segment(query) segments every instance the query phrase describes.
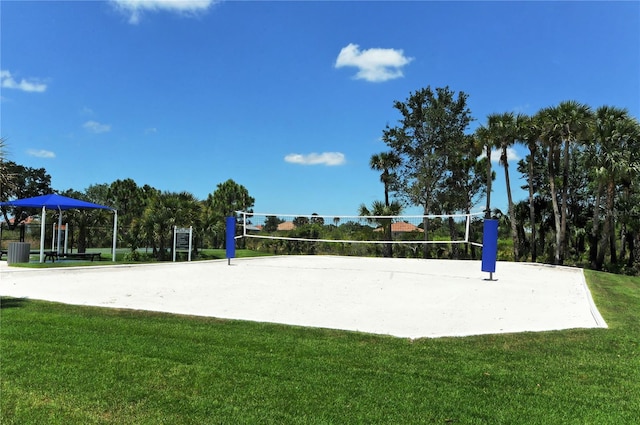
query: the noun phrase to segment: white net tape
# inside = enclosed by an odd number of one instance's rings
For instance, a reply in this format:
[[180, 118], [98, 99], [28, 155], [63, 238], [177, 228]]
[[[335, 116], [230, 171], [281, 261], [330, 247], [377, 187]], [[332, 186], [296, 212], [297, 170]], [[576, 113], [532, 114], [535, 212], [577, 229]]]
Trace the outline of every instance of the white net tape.
[[337, 243], [388, 244], [453, 244], [468, 243], [478, 245], [474, 229], [481, 226], [483, 212], [453, 215], [414, 215], [392, 216], [343, 216], [279, 214], [253, 213], [238, 212], [240, 221], [239, 225], [242, 237], [261, 239]]

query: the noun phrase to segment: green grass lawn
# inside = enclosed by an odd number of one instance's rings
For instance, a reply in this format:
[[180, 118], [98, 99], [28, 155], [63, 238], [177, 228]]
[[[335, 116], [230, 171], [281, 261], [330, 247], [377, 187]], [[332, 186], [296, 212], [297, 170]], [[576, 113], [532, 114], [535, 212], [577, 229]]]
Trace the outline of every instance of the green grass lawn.
[[4, 297], [0, 313], [0, 400], [1, 424], [459, 424], [633, 424], [640, 418], [640, 278], [585, 272], [596, 303], [611, 328], [453, 338], [411, 340], [349, 332], [119, 310], [72, 306]]
[[[200, 258], [205, 259], [226, 259], [226, 249], [204, 249], [199, 252]], [[253, 257], [270, 256], [274, 254], [272, 254], [253, 250], [245, 249], [237, 249], [235, 253], [237, 258], [246, 258]]]

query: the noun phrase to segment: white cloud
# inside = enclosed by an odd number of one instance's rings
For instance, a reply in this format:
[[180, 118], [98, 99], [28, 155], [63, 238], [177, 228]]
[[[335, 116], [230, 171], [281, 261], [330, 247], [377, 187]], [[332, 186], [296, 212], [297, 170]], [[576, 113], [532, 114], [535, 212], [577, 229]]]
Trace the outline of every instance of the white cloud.
[[[509, 147], [507, 150], [507, 160], [509, 164], [514, 164], [518, 162], [521, 158], [513, 147]], [[491, 163], [499, 163], [502, 152], [501, 149], [493, 149], [491, 153]], [[483, 152], [480, 158], [485, 158], [486, 154]]]
[[530, 104], [527, 103], [522, 105], [517, 105], [517, 106], [513, 108], [513, 112], [517, 114], [518, 113], [526, 113], [530, 108]]
[[55, 158], [56, 156], [54, 152], [48, 151], [46, 150], [28, 149], [27, 152], [28, 155], [41, 158]]
[[358, 45], [351, 43], [347, 46], [342, 48], [336, 60], [335, 68], [348, 67], [357, 67], [358, 71], [355, 77], [357, 79], [363, 79], [370, 82], [383, 82], [388, 80], [402, 77], [403, 75], [401, 68], [410, 63], [414, 58], [404, 56], [403, 50], [393, 49], [373, 48], [361, 51]]
[[286, 162], [304, 165], [321, 165], [332, 166], [343, 165], [346, 161], [345, 154], [338, 152], [327, 152], [323, 153], [319, 153], [301, 154], [293, 153], [285, 156], [285, 160]]
[[157, 133], [158, 129], [154, 127], [150, 127], [150, 128], [145, 129], [145, 134], [153, 134]]
[[16, 80], [9, 70], [0, 70], [0, 81], [1, 79], [0, 87], [8, 89], [14, 89], [21, 90], [27, 92], [43, 92], [47, 90], [47, 85], [43, 83], [36, 79], [22, 79], [19, 81]]
[[111, 125], [106, 124], [102, 124], [96, 121], [91, 121], [84, 122], [83, 126], [86, 130], [96, 134], [99, 133], [109, 132], [111, 129]]
[[129, 17], [129, 24], [138, 24], [143, 13], [148, 11], [152, 12], [163, 11], [172, 12], [191, 16], [208, 10], [211, 6], [220, 0], [109, 0], [116, 8]]

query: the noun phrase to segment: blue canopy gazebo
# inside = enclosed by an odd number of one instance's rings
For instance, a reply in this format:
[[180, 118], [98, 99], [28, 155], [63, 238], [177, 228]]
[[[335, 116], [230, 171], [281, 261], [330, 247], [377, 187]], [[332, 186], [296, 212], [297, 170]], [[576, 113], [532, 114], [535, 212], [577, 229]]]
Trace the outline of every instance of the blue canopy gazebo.
[[114, 212], [113, 242], [112, 253], [112, 258], [114, 262], [116, 258], [117, 226], [117, 210], [113, 208], [55, 194], [50, 194], [18, 200], [5, 202], [1, 202], [0, 206], [4, 206], [28, 208], [42, 208], [41, 223], [40, 252], [40, 263], [44, 262], [44, 250], [45, 230], [46, 210], [59, 210], [58, 245], [60, 242], [60, 236], [62, 221], [62, 211], [74, 209], [99, 209], [110, 210]]

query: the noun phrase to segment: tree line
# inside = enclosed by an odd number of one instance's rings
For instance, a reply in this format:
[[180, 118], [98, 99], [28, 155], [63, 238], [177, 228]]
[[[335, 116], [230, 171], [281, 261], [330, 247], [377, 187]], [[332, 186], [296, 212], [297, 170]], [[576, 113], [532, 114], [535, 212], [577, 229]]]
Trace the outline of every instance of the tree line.
[[[600, 270], [604, 268], [638, 274], [640, 270], [640, 124], [626, 109], [607, 105], [595, 108], [576, 101], [566, 101], [542, 109], [532, 115], [508, 112], [491, 114], [472, 133], [468, 130], [473, 117], [467, 105], [468, 95], [463, 92], [456, 93], [447, 87], [432, 89], [428, 87], [414, 92], [404, 101], [394, 101], [394, 107], [401, 115], [398, 125], [385, 127], [382, 139], [391, 150], [371, 156], [371, 168], [380, 171], [385, 193], [385, 202], [377, 201], [369, 211], [376, 215], [396, 213], [406, 205], [421, 206], [425, 214], [467, 213], [485, 197], [486, 218], [498, 218], [510, 228], [512, 259], [585, 265]], [[491, 196], [495, 177], [490, 156], [495, 148], [500, 153], [499, 162], [504, 171], [508, 209], [505, 213], [491, 209]], [[515, 165], [527, 180], [528, 199], [519, 203], [512, 201], [510, 165]], [[516, 164], [509, 164], [508, 152], [516, 143], [528, 148], [528, 155]], [[389, 193], [393, 194], [395, 201], [390, 201]]]
[[[397, 125], [384, 127], [381, 138], [390, 150], [371, 155], [370, 167], [379, 172], [384, 189], [384, 200], [360, 206], [359, 214], [378, 216], [399, 215], [406, 206], [420, 206], [425, 215], [469, 213], [485, 198], [485, 217], [499, 219], [513, 260], [568, 264], [640, 274], [640, 124], [625, 108], [607, 105], [594, 107], [575, 101], [565, 101], [542, 109], [531, 115], [508, 112], [491, 114], [472, 132], [470, 126], [474, 119], [467, 104], [468, 94], [449, 89], [427, 87], [411, 93], [405, 101], [393, 101], [393, 107], [400, 116]], [[202, 202], [187, 192], [166, 192], [126, 179], [107, 184], [94, 185], [81, 192], [66, 190], [63, 194], [116, 208], [119, 213], [120, 229], [119, 240], [135, 252], [138, 247], [151, 246], [157, 258], [163, 258], [170, 243], [172, 226], [194, 226], [202, 246], [221, 247], [224, 239], [224, 217], [238, 210], [250, 211], [255, 203], [246, 188], [230, 180], [221, 184]], [[5, 160], [5, 140], [1, 141], [0, 196], [2, 200], [29, 197], [51, 192], [49, 177], [44, 169], [31, 169]], [[508, 209], [505, 213], [492, 207], [491, 196], [497, 190], [491, 155], [497, 149], [499, 153], [498, 161], [504, 172]], [[528, 199], [517, 203], [512, 198], [510, 172], [514, 165], [527, 180]], [[80, 230], [97, 223], [99, 212], [82, 211], [69, 214]], [[529, 153], [516, 164], [510, 164], [508, 152], [516, 143], [524, 146]], [[384, 227], [384, 237], [390, 238], [391, 220], [378, 223]], [[422, 257], [432, 256], [432, 246], [422, 244]], [[424, 238], [430, 239], [429, 223], [426, 219], [422, 226]], [[390, 244], [383, 247], [382, 255], [394, 256]], [[15, 210], [15, 226], [26, 212]], [[451, 219], [449, 225], [452, 236], [456, 226]], [[458, 258], [457, 246], [452, 248], [454, 258]], [[8, 208], [1, 211], [8, 222]]]
[[[217, 185], [215, 190], [204, 200], [199, 200], [190, 192], [173, 192], [161, 191], [148, 185], [139, 186], [132, 178], [109, 183], [91, 185], [82, 192], [73, 189], [57, 192], [62, 195], [112, 207], [118, 211], [118, 245], [130, 248], [127, 259], [136, 260], [141, 256], [139, 248], [149, 248], [153, 257], [159, 260], [172, 258], [173, 226], [185, 227], [194, 226], [195, 247], [223, 247], [225, 230], [224, 218], [238, 210], [251, 211], [255, 202], [245, 187], [230, 179]], [[29, 168], [4, 159], [4, 154], [1, 164], [0, 196], [3, 201], [27, 198], [52, 193], [51, 178], [44, 168]], [[75, 242], [78, 252], [84, 252], [88, 246], [108, 246], [110, 238], [111, 215], [100, 210], [70, 210], [64, 212], [65, 221], [74, 231]], [[24, 228], [21, 224], [29, 216], [42, 213], [32, 209], [1, 207], [4, 224], [9, 230]], [[6, 144], [2, 141], [3, 152]]]

